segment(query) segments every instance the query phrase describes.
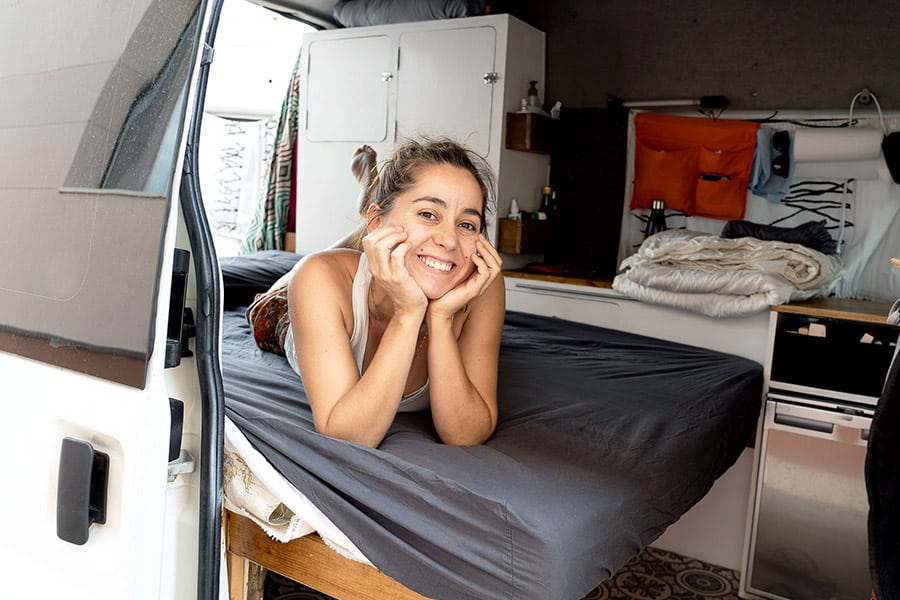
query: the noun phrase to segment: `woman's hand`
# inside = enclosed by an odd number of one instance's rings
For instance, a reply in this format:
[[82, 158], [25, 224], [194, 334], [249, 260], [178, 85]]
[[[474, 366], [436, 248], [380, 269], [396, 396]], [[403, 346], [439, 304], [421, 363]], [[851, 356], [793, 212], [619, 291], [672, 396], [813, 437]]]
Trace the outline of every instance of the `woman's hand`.
[[428, 305], [428, 317], [433, 318], [439, 318], [450, 319], [473, 299], [483, 294], [501, 272], [502, 259], [497, 251], [482, 234], [479, 234], [475, 246], [475, 252], [471, 257], [476, 268], [471, 275], [459, 285], [440, 298], [432, 300]]
[[422, 290], [410, 275], [406, 267], [406, 258], [411, 246], [406, 241], [408, 236], [404, 229], [398, 226], [385, 226], [374, 230], [363, 239], [363, 247], [368, 260], [368, 266], [374, 278], [393, 301], [395, 313], [418, 313], [421, 317], [428, 304], [427, 298]]

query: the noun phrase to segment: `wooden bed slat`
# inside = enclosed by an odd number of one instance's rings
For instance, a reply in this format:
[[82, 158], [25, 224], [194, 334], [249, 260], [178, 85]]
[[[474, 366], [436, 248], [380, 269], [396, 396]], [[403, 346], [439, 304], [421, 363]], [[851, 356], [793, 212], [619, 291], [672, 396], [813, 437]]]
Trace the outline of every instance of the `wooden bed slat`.
[[422, 596], [381, 572], [373, 566], [346, 558], [329, 548], [318, 534], [311, 534], [284, 544], [273, 540], [257, 525], [245, 517], [226, 511], [226, 545], [228, 568], [229, 591], [231, 600], [244, 600], [245, 565], [242, 560], [247, 560], [340, 600], [426, 600]]

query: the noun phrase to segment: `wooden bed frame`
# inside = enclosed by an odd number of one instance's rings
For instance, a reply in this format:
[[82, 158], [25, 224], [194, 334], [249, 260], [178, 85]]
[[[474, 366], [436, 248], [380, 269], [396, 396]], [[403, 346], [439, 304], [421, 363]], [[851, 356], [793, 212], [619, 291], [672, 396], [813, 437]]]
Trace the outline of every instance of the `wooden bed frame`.
[[314, 533], [284, 544], [272, 539], [257, 525], [249, 519], [225, 510], [225, 542], [229, 596], [230, 600], [255, 600], [248, 597], [248, 583], [251, 563], [277, 573], [338, 599], [369, 600], [426, 600], [426, 598], [404, 586], [371, 565], [345, 558], [326, 545], [320, 536]]

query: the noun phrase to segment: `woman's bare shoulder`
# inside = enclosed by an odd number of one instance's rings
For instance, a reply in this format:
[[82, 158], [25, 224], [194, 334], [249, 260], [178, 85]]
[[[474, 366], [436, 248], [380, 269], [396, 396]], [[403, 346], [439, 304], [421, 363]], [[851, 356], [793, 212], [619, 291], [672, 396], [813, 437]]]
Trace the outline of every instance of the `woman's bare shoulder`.
[[291, 284], [316, 282], [322, 284], [328, 282], [341, 287], [352, 281], [359, 263], [360, 251], [348, 249], [328, 249], [308, 255], [301, 260], [292, 279]]

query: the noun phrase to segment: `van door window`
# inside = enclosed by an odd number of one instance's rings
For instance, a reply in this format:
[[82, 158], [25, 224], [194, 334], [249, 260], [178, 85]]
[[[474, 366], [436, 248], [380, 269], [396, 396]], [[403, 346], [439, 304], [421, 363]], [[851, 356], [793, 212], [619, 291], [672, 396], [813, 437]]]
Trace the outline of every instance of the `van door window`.
[[[3, 230], [0, 245], [0, 349], [142, 388], [151, 347], [162, 241], [174, 179], [187, 88], [198, 32], [199, 2], [140, 1], [107, 3], [110, 20], [92, 19], [79, 3], [52, 3], [41, 10], [28, 10], [25, 21], [0, 18], [0, 159], [0, 220]], [[47, 23], [66, 23], [48, 32]]]

